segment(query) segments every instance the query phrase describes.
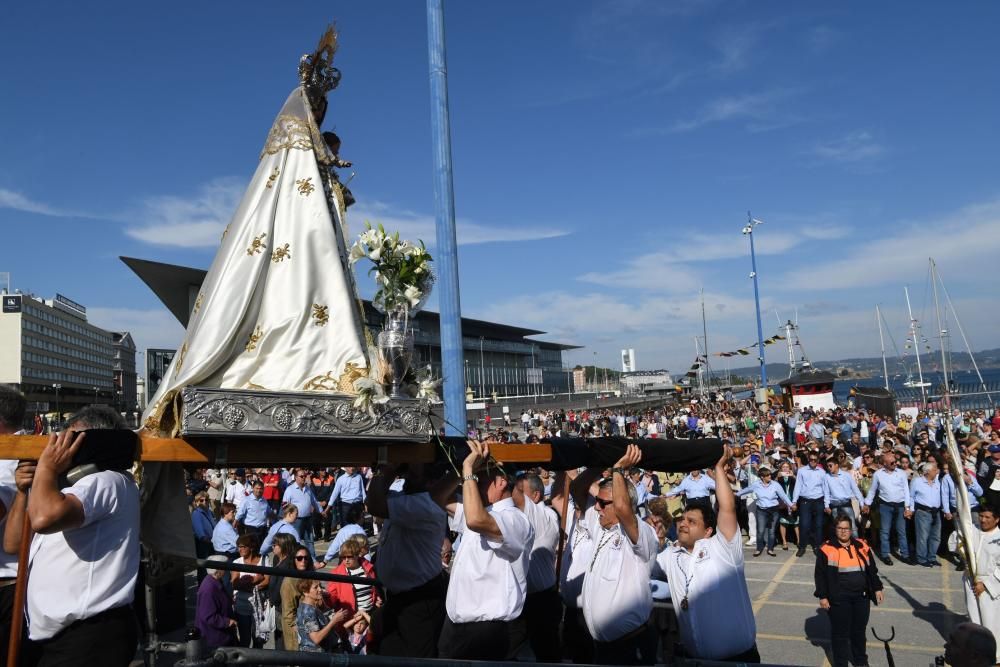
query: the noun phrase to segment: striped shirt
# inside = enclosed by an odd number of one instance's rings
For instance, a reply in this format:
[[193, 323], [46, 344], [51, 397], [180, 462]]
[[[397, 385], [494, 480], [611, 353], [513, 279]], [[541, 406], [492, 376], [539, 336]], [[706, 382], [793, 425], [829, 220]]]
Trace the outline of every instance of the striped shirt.
[[[372, 610], [374, 603], [372, 592], [373, 588], [371, 584], [363, 583], [354, 583], [353, 586], [357, 604], [357, 609], [368, 612]], [[365, 578], [366, 574], [364, 568], [359, 566], [358, 568], [347, 568], [348, 576]]]

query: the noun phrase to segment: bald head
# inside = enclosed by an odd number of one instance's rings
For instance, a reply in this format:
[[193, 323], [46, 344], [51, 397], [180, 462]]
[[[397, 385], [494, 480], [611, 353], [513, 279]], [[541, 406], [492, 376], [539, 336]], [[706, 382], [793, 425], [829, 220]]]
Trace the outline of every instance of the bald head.
[[945, 661], [953, 667], [987, 667], [995, 664], [997, 644], [993, 634], [986, 628], [978, 624], [969, 622], [960, 624], [953, 629], [945, 645]]

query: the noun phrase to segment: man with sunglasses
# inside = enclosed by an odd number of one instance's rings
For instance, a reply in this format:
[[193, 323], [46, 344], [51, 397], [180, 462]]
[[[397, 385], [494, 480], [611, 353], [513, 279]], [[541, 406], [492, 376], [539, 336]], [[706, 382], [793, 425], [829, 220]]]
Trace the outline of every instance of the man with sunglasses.
[[893, 565], [890, 555], [890, 537], [894, 528], [898, 543], [898, 559], [911, 565], [909, 545], [907, 541], [905, 520], [913, 515], [907, 508], [911, 506], [911, 499], [909, 483], [906, 473], [896, 467], [896, 455], [891, 452], [882, 455], [883, 467], [874, 473], [871, 486], [862, 509], [865, 513], [869, 512], [877, 494], [879, 501], [878, 508], [881, 522], [879, 540], [879, 557], [887, 565]]
[[652, 609], [652, 599], [649, 592], [650, 566], [658, 551], [658, 542], [654, 528], [638, 518], [638, 496], [634, 485], [628, 478], [629, 470], [637, 466], [642, 457], [638, 445], [629, 444], [624, 454], [612, 469], [612, 476], [601, 481], [595, 501], [597, 523], [579, 524], [573, 538], [590, 543], [592, 557], [584, 574], [582, 594], [583, 615], [588, 629], [594, 640], [594, 662], [598, 664], [631, 665], [649, 663], [641, 654], [649, 629], [648, 622]]

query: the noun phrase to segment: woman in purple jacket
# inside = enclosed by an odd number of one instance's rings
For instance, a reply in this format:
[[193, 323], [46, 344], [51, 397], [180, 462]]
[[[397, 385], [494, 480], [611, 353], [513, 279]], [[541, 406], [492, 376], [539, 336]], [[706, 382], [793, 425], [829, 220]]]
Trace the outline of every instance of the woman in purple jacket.
[[[226, 592], [221, 580], [228, 574], [223, 570], [207, 569], [207, 575], [200, 584], [197, 594], [195, 625], [201, 634], [207, 648], [236, 645], [235, 631], [237, 626], [232, 599]], [[229, 560], [223, 555], [212, 555], [207, 560], [225, 562]]]

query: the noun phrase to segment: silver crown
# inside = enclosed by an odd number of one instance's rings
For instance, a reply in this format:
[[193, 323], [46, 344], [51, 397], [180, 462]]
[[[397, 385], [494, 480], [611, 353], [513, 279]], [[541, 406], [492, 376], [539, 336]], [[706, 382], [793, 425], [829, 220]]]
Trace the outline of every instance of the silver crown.
[[303, 55], [299, 62], [298, 71], [300, 82], [305, 91], [314, 112], [321, 117], [320, 108], [325, 111], [324, 104], [327, 93], [336, 88], [339, 84], [341, 77], [341, 72], [331, 65], [337, 48], [337, 34], [334, 26], [330, 25], [322, 37], [314, 53]]

